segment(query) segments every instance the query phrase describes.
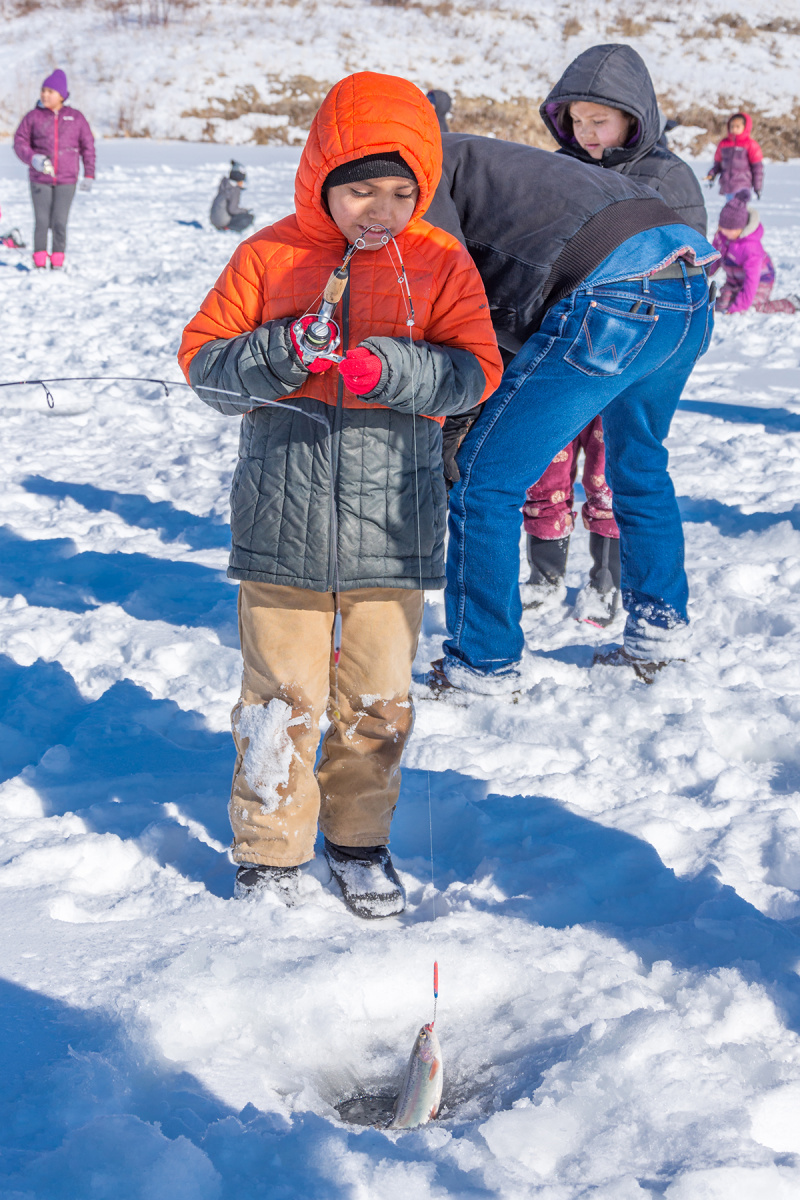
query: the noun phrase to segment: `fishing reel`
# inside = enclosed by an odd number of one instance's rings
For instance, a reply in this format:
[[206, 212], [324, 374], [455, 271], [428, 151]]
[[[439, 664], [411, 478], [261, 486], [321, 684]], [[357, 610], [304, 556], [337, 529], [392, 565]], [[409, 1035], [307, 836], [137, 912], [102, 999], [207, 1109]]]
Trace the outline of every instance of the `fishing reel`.
[[[343, 361], [343, 356], [336, 353], [341, 343], [341, 334], [339, 326], [333, 319], [333, 314], [345, 291], [349, 276], [349, 265], [354, 254], [366, 246], [365, 236], [360, 236], [348, 249], [340, 267], [333, 271], [324, 290], [322, 303], [317, 313], [304, 315], [291, 328], [304, 366], [308, 366], [319, 358], [325, 358], [337, 363]], [[389, 230], [384, 225], [374, 224], [365, 233], [373, 229], [381, 230], [380, 243], [385, 246], [391, 238]]]
[[[292, 325], [292, 330], [303, 364], [309, 367], [316, 359], [324, 357], [335, 362], [343, 362], [343, 356], [335, 353], [341, 343], [341, 333], [338, 325], [333, 319], [333, 314], [345, 291], [349, 276], [349, 264], [356, 247], [350, 247], [340, 267], [333, 271], [326, 285], [319, 311], [314, 314], [307, 314]], [[308, 316], [314, 317], [309, 321]]]

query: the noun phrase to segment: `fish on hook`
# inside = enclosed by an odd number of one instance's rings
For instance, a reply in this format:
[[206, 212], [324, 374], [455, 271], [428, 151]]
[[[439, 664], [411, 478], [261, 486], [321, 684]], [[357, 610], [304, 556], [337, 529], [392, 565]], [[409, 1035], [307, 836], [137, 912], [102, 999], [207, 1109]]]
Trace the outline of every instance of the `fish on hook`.
[[431, 1022], [421, 1028], [416, 1038], [403, 1082], [394, 1107], [394, 1117], [388, 1128], [393, 1129], [407, 1129], [419, 1127], [436, 1117], [441, 1100], [443, 1081], [442, 1056], [440, 1044]]

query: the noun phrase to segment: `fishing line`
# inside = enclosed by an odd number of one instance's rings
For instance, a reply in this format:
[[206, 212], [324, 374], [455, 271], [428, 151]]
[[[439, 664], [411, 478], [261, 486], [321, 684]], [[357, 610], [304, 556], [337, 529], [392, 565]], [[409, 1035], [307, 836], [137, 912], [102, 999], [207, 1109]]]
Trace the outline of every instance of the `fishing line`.
[[[396, 275], [406, 312], [406, 324], [408, 328], [411, 385], [412, 445], [414, 469], [416, 531], [417, 537], [418, 579], [424, 614], [424, 598], [421, 545], [421, 525], [418, 480], [418, 459], [415, 367], [416, 357], [413, 336], [413, 328], [415, 324], [415, 315], [410, 288], [401, 252], [394, 237], [386, 227], [376, 224], [368, 228], [365, 233], [372, 229], [384, 229], [381, 239]], [[427, 789], [432, 893], [432, 925], [436, 920], [436, 898], [430, 768], [427, 773]], [[431, 1030], [435, 1022], [438, 1000], [438, 961], [434, 960], [433, 972], [434, 1014], [430, 1026]], [[397, 262], [393, 259], [390, 241], [397, 258]], [[363, 236], [359, 241], [364, 242]]]

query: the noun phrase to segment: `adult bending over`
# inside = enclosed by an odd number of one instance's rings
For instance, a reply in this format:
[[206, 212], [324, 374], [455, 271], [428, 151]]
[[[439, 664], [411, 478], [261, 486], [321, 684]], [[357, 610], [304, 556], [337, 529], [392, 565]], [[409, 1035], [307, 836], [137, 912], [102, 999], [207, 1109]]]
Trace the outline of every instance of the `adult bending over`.
[[688, 588], [684, 570], [682, 528], [663, 444], [683, 387], [697, 358], [707, 347], [713, 320], [704, 265], [718, 257], [713, 247], [648, 188], [614, 172], [597, 170], [567, 156], [475, 135], [444, 135], [444, 174], [427, 218], [464, 238], [482, 276], [500, 346], [516, 354], [457, 454], [460, 477], [451, 491], [447, 572], [445, 657], [431, 675], [432, 684], [483, 692], [518, 688], [523, 647], [518, 550], [524, 488], [599, 412], [604, 412], [609, 474], [622, 541], [622, 592], [628, 613], [624, 644], [612, 661], [630, 663], [642, 678], [685, 652]]
[[19, 125], [14, 138], [14, 150], [18, 157], [28, 165], [35, 220], [33, 261], [36, 269], [46, 269], [48, 260], [48, 231], [52, 229], [51, 269], [61, 269], [64, 264], [67, 222], [79, 175], [79, 160], [82, 160], [84, 173], [83, 190], [90, 190], [95, 170], [95, 144], [89, 125], [82, 113], [64, 103], [69, 95], [66, 74], [58, 68], [42, 83], [41, 96], [35, 108], [28, 112]]

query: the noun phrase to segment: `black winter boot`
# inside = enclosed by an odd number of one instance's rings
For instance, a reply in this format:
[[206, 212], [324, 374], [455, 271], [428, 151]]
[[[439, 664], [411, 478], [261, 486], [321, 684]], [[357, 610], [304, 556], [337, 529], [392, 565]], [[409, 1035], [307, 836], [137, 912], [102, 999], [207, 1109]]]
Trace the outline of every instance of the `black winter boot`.
[[282, 867], [257, 864], [243, 863], [237, 869], [234, 892], [235, 899], [255, 898], [266, 890], [277, 897], [290, 907], [295, 904], [298, 896], [298, 886], [300, 878], [300, 872], [297, 866]]
[[592, 531], [590, 535], [590, 550], [592, 561], [588, 583], [581, 590], [576, 601], [574, 612], [575, 619], [603, 628], [611, 624], [620, 608], [621, 602], [620, 582], [621, 574], [619, 539], [605, 537]]
[[569, 536], [559, 539], [544, 539], [528, 534], [526, 538], [527, 557], [531, 568], [528, 582], [522, 586], [522, 595], [523, 607], [527, 609], [547, 607], [563, 601], [566, 591], [564, 582], [569, 546]]
[[405, 909], [405, 894], [401, 883], [393, 866], [387, 846], [367, 847], [346, 847], [335, 845], [325, 838], [324, 852], [333, 876], [339, 885], [346, 905], [356, 916], [366, 919], [373, 919], [397, 915]]

